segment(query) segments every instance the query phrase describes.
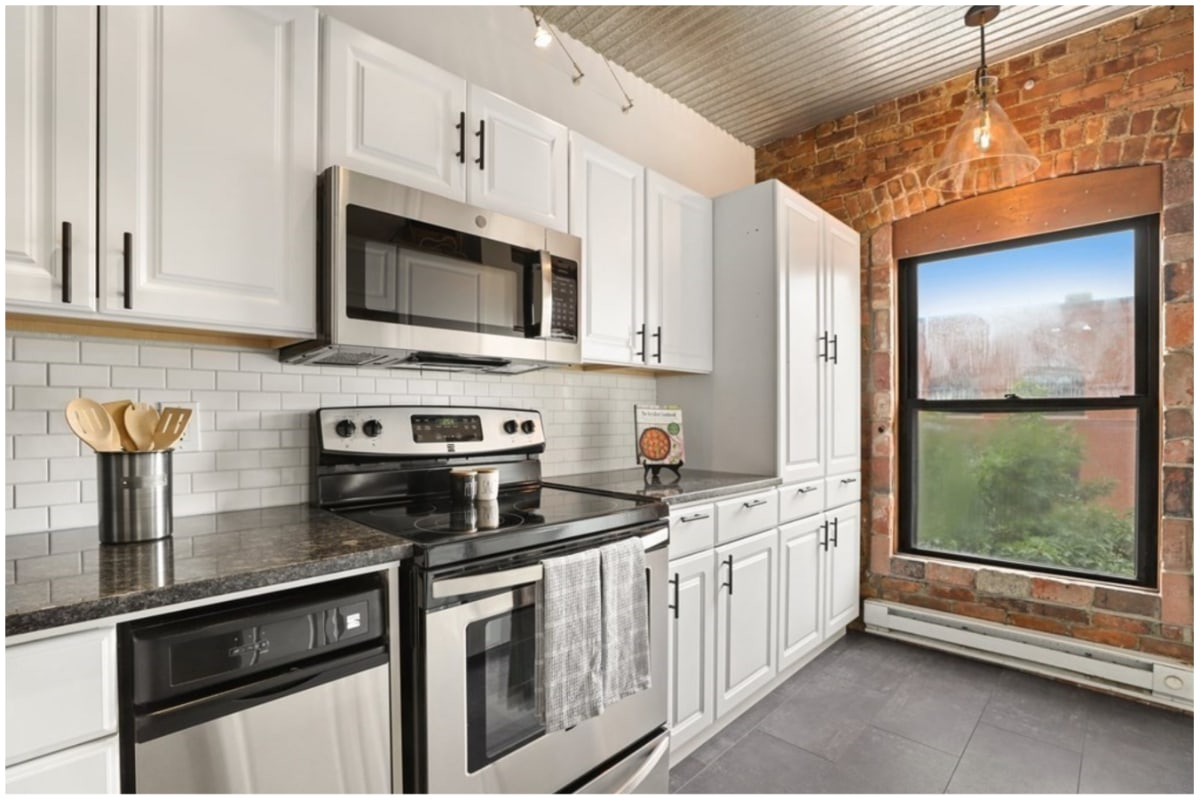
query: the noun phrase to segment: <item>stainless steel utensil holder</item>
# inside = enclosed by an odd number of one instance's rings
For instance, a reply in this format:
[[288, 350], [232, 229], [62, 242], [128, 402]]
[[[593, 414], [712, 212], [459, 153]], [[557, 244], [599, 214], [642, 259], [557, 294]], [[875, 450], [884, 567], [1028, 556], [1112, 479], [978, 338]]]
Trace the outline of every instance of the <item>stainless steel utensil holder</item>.
[[113, 544], [148, 541], [164, 538], [171, 535], [173, 527], [172, 488], [172, 451], [150, 452], [98, 452], [97, 457], [99, 537], [101, 544]]

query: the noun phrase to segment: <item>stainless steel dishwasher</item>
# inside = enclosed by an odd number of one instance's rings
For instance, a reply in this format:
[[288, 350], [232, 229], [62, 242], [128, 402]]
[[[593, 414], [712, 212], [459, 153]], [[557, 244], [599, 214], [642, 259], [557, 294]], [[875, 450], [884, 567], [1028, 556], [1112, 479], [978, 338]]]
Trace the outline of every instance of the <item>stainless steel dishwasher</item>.
[[393, 789], [387, 631], [383, 588], [378, 577], [364, 576], [127, 624], [120, 630], [123, 791], [143, 793], [387, 793]]

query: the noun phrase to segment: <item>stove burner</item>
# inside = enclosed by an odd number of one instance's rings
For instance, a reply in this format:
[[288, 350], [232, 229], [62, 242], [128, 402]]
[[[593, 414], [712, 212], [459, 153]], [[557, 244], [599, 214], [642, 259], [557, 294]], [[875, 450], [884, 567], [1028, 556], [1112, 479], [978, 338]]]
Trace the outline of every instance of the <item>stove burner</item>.
[[486, 509], [470, 507], [448, 513], [434, 514], [417, 518], [412, 522], [415, 528], [432, 533], [465, 533], [479, 531], [505, 530], [519, 527], [525, 522], [518, 514], [490, 512]]

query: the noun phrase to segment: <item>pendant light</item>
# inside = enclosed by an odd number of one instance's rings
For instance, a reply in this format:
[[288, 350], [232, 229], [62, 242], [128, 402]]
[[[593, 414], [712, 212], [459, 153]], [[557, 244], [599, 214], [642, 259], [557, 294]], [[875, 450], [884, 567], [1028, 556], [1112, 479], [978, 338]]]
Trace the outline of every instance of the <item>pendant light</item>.
[[951, 134], [945, 149], [925, 184], [943, 193], [961, 193], [965, 189], [978, 191], [1012, 185], [1036, 171], [1040, 161], [1032, 152], [995, 99], [998, 89], [998, 80], [987, 72], [984, 27], [999, 14], [1000, 6], [973, 6], [966, 13], [964, 23], [969, 27], [978, 27], [980, 32], [980, 64], [969, 92], [967, 106], [960, 121]]

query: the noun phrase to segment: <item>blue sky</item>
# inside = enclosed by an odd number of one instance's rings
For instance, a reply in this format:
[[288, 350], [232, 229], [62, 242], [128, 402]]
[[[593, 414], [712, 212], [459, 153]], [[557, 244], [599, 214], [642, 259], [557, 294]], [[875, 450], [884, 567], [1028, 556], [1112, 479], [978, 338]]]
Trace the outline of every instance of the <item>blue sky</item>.
[[997, 310], [1061, 303], [1068, 294], [1088, 292], [1095, 299], [1130, 297], [1134, 292], [1134, 235], [1132, 231], [1118, 231], [1094, 236], [924, 263], [919, 266], [918, 283], [919, 306], [922, 318], [954, 314], [975, 313], [985, 316]]

